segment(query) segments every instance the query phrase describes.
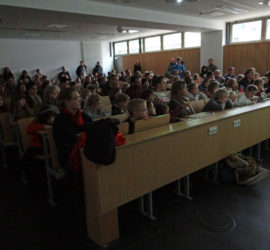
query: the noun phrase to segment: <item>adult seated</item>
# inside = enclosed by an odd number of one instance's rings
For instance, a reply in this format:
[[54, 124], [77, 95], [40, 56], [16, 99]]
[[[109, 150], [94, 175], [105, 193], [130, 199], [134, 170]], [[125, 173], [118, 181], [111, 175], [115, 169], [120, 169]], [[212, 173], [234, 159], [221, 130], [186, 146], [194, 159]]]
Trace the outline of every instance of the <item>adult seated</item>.
[[75, 90], [70, 88], [66, 88], [60, 92], [59, 100], [61, 101], [61, 106], [60, 113], [55, 119], [53, 126], [53, 134], [58, 152], [59, 158], [59, 162], [62, 168], [67, 168], [70, 156], [74, 146], [80, 133], [86, 131], [87, 127], [92, 121], [90, 117], [80, 111], [81, 105], [81, 101], [79, 93]]
[[167, 90], [167, 80], [165, 77], [161, 76], [154, 78], [152, 84], [155, 90], [154, 93], [155, 100], [154, 98], [154, 104], [155, 106], [159, 104], [168, 104], [170, 100], [170, 96], [169, 92], [165, 91]]

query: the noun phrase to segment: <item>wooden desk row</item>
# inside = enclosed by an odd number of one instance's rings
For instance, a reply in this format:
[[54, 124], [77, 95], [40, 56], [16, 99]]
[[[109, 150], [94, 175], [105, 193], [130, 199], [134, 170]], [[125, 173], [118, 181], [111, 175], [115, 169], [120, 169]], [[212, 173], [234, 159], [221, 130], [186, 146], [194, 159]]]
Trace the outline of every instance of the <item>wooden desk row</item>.
[[[194, 117], [180, 123], [167, 125], [154, 129], [143, 131], [126, 137], [127, 144], [117, 148], [117, 156], [114, 164], [107, 166], [98, 165], [89, 161], [82, 155], [82, 159], [88, 233], [89, 237], [99, 245], [103, 246], [119, 237], [117, 208], [122, 205], [157, 189], [218, 161], [226, 157], [231, 154], [242, 150], [269, 138], [270, 138], [270, 102], [266, 102], [250, 106], [243, 107], [217, 113], [213, 113], [208, 116], [198, 118]], [[235, 121], [239, 123], [240, 119], [240, 126], [234, 127]]]

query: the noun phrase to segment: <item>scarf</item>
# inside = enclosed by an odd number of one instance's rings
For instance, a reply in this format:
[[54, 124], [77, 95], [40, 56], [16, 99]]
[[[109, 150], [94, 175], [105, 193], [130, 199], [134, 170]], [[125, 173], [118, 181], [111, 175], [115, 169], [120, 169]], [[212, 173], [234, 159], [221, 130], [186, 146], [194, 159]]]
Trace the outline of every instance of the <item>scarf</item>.
[[77, 125], [78, 126], [82, 126], [84, 125], [84, 121], [82, 117], [82, 113], [79, 109], [74, 116], [74, 114], [73, 114], [68, 110], [64, 107], [61, 108], [62, 113], [63, 113], [71, 119], [73, 123]]

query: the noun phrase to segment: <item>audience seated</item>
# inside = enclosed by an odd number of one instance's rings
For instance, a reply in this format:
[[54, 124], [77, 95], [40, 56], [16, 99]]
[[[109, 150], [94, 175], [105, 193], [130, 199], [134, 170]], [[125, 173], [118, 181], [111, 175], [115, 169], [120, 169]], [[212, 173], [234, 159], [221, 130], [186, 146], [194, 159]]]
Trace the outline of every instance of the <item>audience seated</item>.
[[157, 76], [155, 79], [154, 77], [152, 83], [154, 90], [154, 104], [155, 106], [161, 103], [164, 104], [168, 104], [169, 100], [170, 93], [166, 92], [167, 88], [167, 80], [165, 77], [161, 76]]
[[118, 94], [115, 100], [115, 102], [112, 106], [111, 116], [112, 115], [117, 115], [125, 113], [127, 110], [127, 106], [130, 98], [129, 97], [129, 96], [123, 93], [119, 93], [121, 94]]
[[135, 131], [135, 122], [138, 120], [142, 120], [147, 118], [148, 117], [148, 113], [146, 103], [146, 101], [142, 99], [138, 98], [133, 98], [135, 99], [130, 100], [127, 107], [129, 115], [128, 119], [125, 121], [129, 123], [129, 134], [133, 134]]
[[137, 75], [139, 74], [132, 76], [130, 79], [130, 86], [126, 91], [126, 93], [131, 99], [136, 98], [141, 98], [143, 91], [143, 89], [141, 85], [142, 78], [141, 75]]
[[60, 115], [56, 116], [55, 120], [53, 124], [53, 134], [58, 152], [59, 157], [59, 161], [62, 168], [67, 169], [70, 156], [74, 146], [76, 144], [78, 136], [83, 132], [86, 131], [87, 127], [92, 121], [90, 117], [84, 113], [80, 112], [81, 102], [79, 92], [70, 88], [66, 88], [60, 92], [59, 98], [60, 102]]
[[189, 101], [201, 100], [202, 99], [207, 99], [207, 97], [204, 93], [199, 91], [198, 85], [195, 83], [193, 83], [188, 86], [188, 95]]
[[109, 113], [108, 113], [102, 109], [102, 98], [101, 96], [97, 94], [94, 94], [89, 96], [83, 108], [83, 113], [90, 117], [91, 117], [92, 120], [104, 117], [104, 116], [108, 116], [111, 114]]
[[225, 109], [232, 108], [234, 105], [232, 101], [228, 98], [229, 96], [229, 94], [227, 90], [225, 89], [218, 89], [214, 94], [214, 95], [205, 106], [202, 111], [202, 112], [213, 111], [220, 111]]
[[254, 85], [250, 85], [246, 87], [246, 89], [245, 93], [241, 95], [237, 102], [237, 106], [243, 106], [253, 104], [257, 102], [257, 98], [254, 98], [254, 97], [258, 91], [258, 88]]

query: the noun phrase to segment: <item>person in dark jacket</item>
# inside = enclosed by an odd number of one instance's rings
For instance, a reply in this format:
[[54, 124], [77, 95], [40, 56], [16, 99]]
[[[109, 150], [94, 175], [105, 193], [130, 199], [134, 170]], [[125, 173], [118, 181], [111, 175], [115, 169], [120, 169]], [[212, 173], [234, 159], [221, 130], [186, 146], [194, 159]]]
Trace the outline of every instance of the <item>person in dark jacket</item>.
[[229, 97], [229, 93], [228, 92], [226, 89], [220, 89], [215, 92], [214, 97], [209, 100], [209, 101], [205, 106], [202, 111], [203, 112], [216, 111], [220, 111], [226, 109], [232, 108], [234, 105], [232, 101], [227, 97]]
[[97, 74], [98, 72], [98, 74], [103, 72], [103, 68], [101, 66], [99, 61], [98, 60], [92, 72], [94, 76], [96, 72]]
[[134, 73], [138, 71], [140, 71], [141, 73], [142, 69], [139, 61], [136, 61], [135, 65], [134, 66]]
[[82, 77], [86, 77], [87, 73], [86, 70], [87, 72], [87, 67], [84, 63], [84, 61], [80, 61], [80, 65], [77, 67], [76, 72], [77, 76], [79, 77], [84, 76]]
[[67, 169], [70, 155], [76, 142], [78, 137], [79, 137], [80, 133], [86, 131], [87, 125], [92, 122], [92, 119], [88, 116], [84, 114], [80, 111], [81, 105], [81, 100], [78, 91], [71, 88], [66, 88], [60, 92], [59, 98], [61, 102], [61, 106], [60, 113], [55, 119], [53, 126], [53, 134], [58, 152], [59, 158], [59, 162], [63, 169]]
[[254, 75], [255, 71], [254, 68], [250, 68], [245, 72], [245, 76], [239, 83], [240, 89], [241, 87], [245, 90], [248, 85], [253, 84], [254, 84]]
[[142, 96], [143, 90], [142, 86], [141, 85], [142, 80], [141, 76], [137, 75], [133, 75], [135, 76], [132, 76], [130, 80], [131, 86], [127, 89], [126, 93], [131, 99], [136, 98], [140, 98]]

